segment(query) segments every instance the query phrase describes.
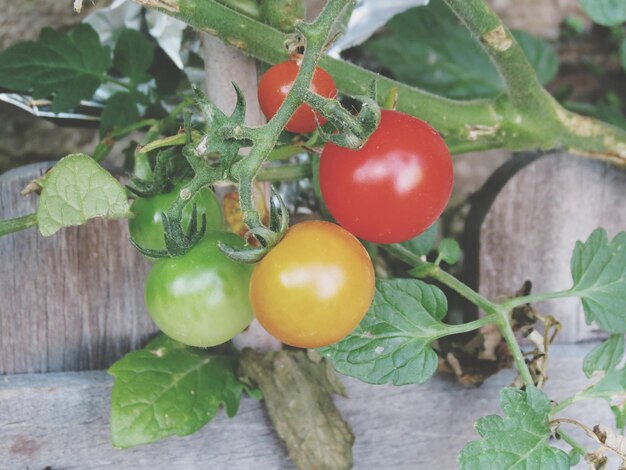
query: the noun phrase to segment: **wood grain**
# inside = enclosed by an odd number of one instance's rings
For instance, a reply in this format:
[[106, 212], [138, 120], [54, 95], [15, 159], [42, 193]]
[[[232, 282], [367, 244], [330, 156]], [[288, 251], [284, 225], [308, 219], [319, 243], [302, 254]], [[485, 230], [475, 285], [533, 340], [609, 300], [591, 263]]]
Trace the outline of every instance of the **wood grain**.
[[[585, 240], [596, 227], [604, 227], [612, 238], [618, 231], [626, 230], [626, 206], [623, 201], [626, 191], [626, 173], [607, 164], [561, 153], [553, 153], [533, 161], [522, 169], [506, 183], [493, 202], [480, 231], [480, 292], [491, 299], [514, 293], [527, 278], [533, 282], [533, 292], [557, 291], [571, 287], [570, 259], [576, 240]], [[541, 312], [554, 315], [565, 324], [557, 340], [561, 342], [573, 342], [590, 340], [604, 335], [596, 327], [586, 325], [581, 305], [577, 298], [545, 302], [537, 304]]]
[[[128, 351], [139, 347], [156, 329], [143, 306], [143, 283], [149, 264], [128, 243], [127, 221], [93, 220], [84, 226], [65, 229], [48, 238], [42, 237], [35, 228], [0, 238], [0, 374], [97, 369], [106, 368]], [[28, 165], [0, 175], [0, 218], [11, 218], [34, 212], [36, 208], [36, 195], [23, 197], [18, 194], [28, 181], [42, 174], [52, 163]]]
[[[208, 468], [213, 470], [294, 469], [270, 427], [263, 405], [251, 399], [244, 399], [238, 416], [230, 420], [221, 411], [214, 421], [195, 434], [184, 438], [172, 438], [147, 446], [121, 451], [111, 447], [109, 433], [109, 403], [112, 380], [104, 371], [6, 376], [0, 382], [0, 469], [39, 469], [49, 466], [54, 469], [82, 468], [141, 469], [181, 469]], [[354, 468], [358, 470], [383, 469], [456, 469], [456, 456], [465, 443], [479, 437], [472, 426], [475, 420], [488, 414], [501, 413], [498, 404], [499, 390], [511, 382], [513, 374], [510, 370], [491, 378], [481, 388], [464, 388], [439, 376], [422, 386], [373, 386], [344, 377], [348, 398], [335, 397], [335, 402], [355, 433]], [[591, 345], [560, 345], [551, 350], [550, 380], [545, 388], [552, 398], [559, 400], [583, 388], [587, 382], [581, 370], [582, 358]], [[578, 402], [558, 416], [576, 418], [591, 426], [597, 423], [614, 424], [607, 404], [602, 401]]]

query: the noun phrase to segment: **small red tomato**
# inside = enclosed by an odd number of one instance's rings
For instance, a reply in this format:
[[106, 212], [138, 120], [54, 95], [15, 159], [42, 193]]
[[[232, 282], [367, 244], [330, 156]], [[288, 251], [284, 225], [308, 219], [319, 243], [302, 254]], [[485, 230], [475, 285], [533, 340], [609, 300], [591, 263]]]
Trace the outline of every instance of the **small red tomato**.
[[[261, 109], [266, 118], [271, 119], [280, 107], [291, 89], [299, 71], [299, 66], [295, 61], [289, 60], [273, 66], [262, 75], [258, 87], [258, 97]], [[313, 132], [316, 128], [315, 118], [316, 114], [308, 105], [303, 104], [296, 111], [285, 127], [288, 131], [296, 133], [306, 133]], [[337, 93], [336, 87], [332, 77], [323, 69], [317, 66], [311, 83], [310, 90], [323, 97], [334, 98]], [[317, 114], [320, 125], [326, 122], [324, 118]]]
[[443, 211], [449, 200], [453, 185], [453, 164], [446, 144], [433, 128], [417, 118], [395, 111], [383, 110], [379, 126], [364, 146], [358, 150], [350, 150], [327, 142], [320, 157], [319, 180], [322, 197], [331, 214], [339, 224], [359, 238], [376, 243], [394, 243], [408, 240], [420, 234], [433, 224]]

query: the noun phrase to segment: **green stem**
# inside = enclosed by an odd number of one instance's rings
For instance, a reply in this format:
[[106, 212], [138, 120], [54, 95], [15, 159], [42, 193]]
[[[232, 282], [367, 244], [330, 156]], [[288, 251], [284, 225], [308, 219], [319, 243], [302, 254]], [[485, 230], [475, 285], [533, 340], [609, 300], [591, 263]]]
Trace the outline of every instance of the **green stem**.
[[561, 401], [553, 407], [550, 414], [553, 416], [574, 403], [584, 398], [578, 393], [577, 393]]
[[419, 256], [413, 253], [400, 244], [381, 245], [381, 247], [393, 255], [407, 263], [415, 267], [422, 267], [426, 268], [424, 272], [425, 275], [440, 282], [453, 290], [489, 314], [498, 312], [500, 307], [479, 294], [463, 283], [434, 264], [424, 260]]
[[[378, 75], [349, 63], [323, 56], [319, 62], [333, 77], [341, 92], [352, 95], [366, 95], [371, 81], [377, 80], [379, 101], [383, 102], [393, 87], [397, 88], [399, 98], [397, 110], [426, 120], [442, 134], [453, 153], [502, 148], [514, 150], [568, 148], [575, 153], [607, 161], [620, 166], [626, 166], [626, 132], [591, 118], [578, 115], [564, 109], [537, 83], [536, 75], [506, 28], [500, 29], [501, 22], [482, 0], [445, 0], [463, 21], [483, 42], [508, 86], [508, 94], [493, 100], [460, 101], [443, 98]], [[286, 60], [288, 56], [283, 45], [284, 34], [254, 19], [237, 12], [213, 0], [134, 0], [145, 6], [158, 9], [185, 22], [198, 29], [219, 37], [226, 43], [258, 59], [271, 64]], [[508, 48], [504, 48], [510, 39], [512, 43]]]
[[503, 303], [502, 306], [509, 310], [511, 310], [519, 306], [548, 300], [557, 299], [575, 296], [575, 294], [570, 290], [566, 290], [564, 291], [536, 294], [513, 298]]
[[302, 164], [282, 165], [266, 167], [260, 170], [257, 180], [261, 181], [282, 181], [297, 180], [310, 177], [312, 173], [310, 163], [304, 163]]
[[35, 213], [21, 217], [12, 219], [0, 220], [0, 237], [12, 233], [26, 229], [37, 225], [37, 217]]
[[[254, 143], [249, 155], [233, 165], [231, 172], [239, 183], [240, 206], [244, 215], [244, 223], [252, 230], [263, 227], [259, 215], [255, 209], [253, 198], [253, 182], [263, 163], [268, 157], [275, 145], [280, 134], [289, 120], [302, 102], [300, 96], [301, 90], [308, 89], [312, 80], [315, 69], [324, 51], [331, 29], [345, 8], [354, 2], [354, 0], [330, 0], [313, 23], [300, 23], [295, 26], [306, 39], [306, 50], [301, 62], [299, 72], [287, 96], [276, 113], [262, 129], [262, 133], [252, 129], [242, 130]], [[269, 246], [273, 245], [272, 241], [266, 240]], [[181, 11], [186, 2], [182, 2]]]
[[559, 427], [557, 432], [561, 439], [569, 445], [578, 453], [583, 457], [588, 451], [571, 436], [560, 427]]
[[499, 318], [497, 314], [492, 313], [484, 316], [477, 320], [461, 324], [454, 325], [446, 324], [446, 330], [445, 335], [461, 334], [476, 330], [488, 325], [497, 323]]
[[534, 382], [514, 332], [511, 326], [508, 316], [508, 311], [499, 306], [500, 319], [499, 317], [498, 325], [501, 333], [509, 348], [509, 349], [519, 373], [523, 380], [526, 387], [534, 386]]
[[438, 281], [452, 289], [477, 306], [487, 313], [496, 313], [501, 309], [498, 305], [493, 303], [445, 271], [438, 267], [436, 267], [428, 273], [429, 277]]
[[474, 322], [471, 322], [465, 325], [472, 325], [468, 331], [472, 330], [475, 323], [484, 320], [486, 324], [494, 323], [498, 325], [502, 335], [508, 346], [516, 366], [526, 386], [533, 386], [534, 382], [531, 375], [516, 337], [510, 323], [508, 314], [509, 310], [507, 306], [493, 303], [463, 283], [434, 264], [424, 260], [399, 244], [390, 244], [380, 246], [393, 255], [420, 270], [420, 277], [426, 276], [438, 281], [450, 288], [486, 312], [486, 316]]

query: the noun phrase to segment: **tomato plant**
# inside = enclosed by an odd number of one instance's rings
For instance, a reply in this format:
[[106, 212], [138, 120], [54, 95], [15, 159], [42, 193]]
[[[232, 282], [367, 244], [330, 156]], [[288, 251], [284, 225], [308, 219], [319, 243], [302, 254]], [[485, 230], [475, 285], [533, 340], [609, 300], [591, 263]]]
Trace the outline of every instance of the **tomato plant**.
[[[295, 60], [288, 60], [270, 67], [261, 77], [258, 87], [258, 98], [263, 113], [269, 120], [275, 115], [291, 89], [299, 71], [299, 66]], [[313, 111], [309, 105], [302, 104], [294, 113], [284, 128], [293, 133], [308, 133], [316, 130], [316, 116], [321, 126], [327, 120]], [[335, 84], [331, 76], [322, 68], [316, 67], [310, 87], [311, 91], [324, 97], [332, 98], [336, 96], [337, 92]]]
[[[422, 384], [446, 366], [464, 383], [477, 383], [506, 363], [519, 371], [513, 387], [501, 392], [505, 418], [491, 416], [479, 422], [480, 439], [465, 447], [457, 461], [461, 469], [524, 467], [565, 468], [583, 455], [595, 467], [605, 465], [603, 453], [609, 448], [624, 456], [622, 441], [602, 428], [579, 425], [603, 447], [587, 450], [562, 428], [576, 421], [560, 415], [571, 403], [601, 397], [611, 404], [618, 428], [626, 422], [623, 399], [626, 268], [626, 232], [611, 238], [600, 228], [575, 245], [571, 260], [572, 284], [552, 293], [528, 282], [513, 297], [488, 299], [452, 275], [470, 275], [471, 261], [444, 271], [463, 257], [460, 245], [448, 237], [435, 247], [438, 235], [450, 236], [476, 199], [468, 197], [446, 215], [438, 229], [416, 239], [444, 210], [454, 183], [450, 154], [500, 149], [516, 151], [561, 149], [626, 167], [626, 131], [595, 119], [600, 117], [624, 128], [622, 96], [582, 106], [561, 89], [554, 99], [543, 86], [557, 75], [559, 55], [546, 41], [508, 30], [485, 0], [443, 0], [393, 16], [384, 30], [342, 56], [337, 53], [365, 39], [364, 24], [377, 29], [395, 2], [328, 0], [316, 20], [304, 22], [301, 0], [138, 0], [108, 9], [125, 26], [113, 31], [103, 17], [65, 33], [45, 30], [37, 40], [16, 44], [0, 54], [0, 99], [53, 121], [99, 123], [99, 142], [89, 155], [71, 153], [25, 190], [39, 194], [36, 212], [0, 222], [0, 236], [36, 226], [44, 237], [95, 218], [130, 219], [130, 231], [139, 251], [159, 259], [152, 267], [145, 284], [145, 304], [163, 334], [113, 366], [112, 435], [114, 445], [130, 446], [194, 432], [209, 421], [223, 403], [228, 415], [235, 414], [242, 392], [260, 386], [271, 420], [290, 432], [280, 434], [299, 468], [352, 468], [352, 435], [331, 402], [330, 390], [341, 390], [331, 369], [373, 384]], [[550, 344], [561, 326], [555, 318], [536, 311], [533, 304], [566, 297], [580, 298], [585, 321], [604, 330], [609, 337], [586, 355], [581, 373], [598, 377], [566, 398], [543, 393]], [[106, 297], [132, 307], [134, 303], [115, 298], [114, 282], [132, 296], [135, 261], [112, 252], [115, 242], [72, 251], [70, 268], [99, 259], [98, 267], [125, 269], [102, 278], [103, 289], [86, 289], [80, 294]], [[254, 128], [246, 120], [246, 96], [253, 92], [257, 76], [253, 61], [203, 36], [208, 96], [193, 86], [200, 56], [182, 22], [220, 39], [271, 66], [259, 81], [258, 103], [270, 121]], [[102, 336], [111, 334], [111, 317], [85, 320], [89, 335], [64, 335], [64, 348], [45, 347], [46, 364], [65, 363], [65, 351], [86, 349], [90, 358], [100, 356]], [[269, 332], [289, 345], [319, 350], [250, 353], [237, 338], [232, 347], [199, 350], [229, 340], [249, 324], [254, 313]], [[612, 58], [625, 51], [624, 9], [614, 0], [579, 0], [610, 30]], [[10, 346], [9, 362], [30, 365], [12, 353], [35, 329], [17, 313], [36, 307], [26, 295], [26, 305], [13, 305], [0, 344]], [[0, 275], [10, 295], [48, 266], [17, 254], [15, 271]], [[237, 236], [210, 230], [221, 227], [222, 215], [209, 187], [226, 183], [237, 188], [226, 200], [229, 225], [245, 233], [248, 246]], [[108, 154], [118, 152], [110, 162], [133, 172], [129, 189], [101, 164]], [[128, 193], [157, 194], [170, 179], [192, 178], [169, 193], [129, 203]], [[259, 182], [279, 183], [267, 205], [254, 202]], [[340, 225], [320, 221], [289, 225], [290, 217], [324, 217], [323, 201]], [[219, 108], [230, 100], [220, 79], [236, 80], [234, 111]], [[151, 331], [136, 329], [131, 315], [118, 325], [133, 326], [131, 345]], [[572, 448], [569, 456], [548, 442], [556, 435]], [[464, 319], [468, 302], [485, 313], [477, 319]], [[209, 231], [192, 216], [193, 205], [207, 216]], [[606, 60], [611, 77], [626, 61]], [[15, 238], [0, 248], [22, 244], [32, 250], [32, 241]], [[325, 126], [306, 139], [283, 132], [310, 133], [319, 123]], [[278, 348], [275, 342], [254, 342], [257, 349]], [[45, 308], [46, 327], [52, 324], [54, 308]], [[58, 289], [65, 305], [74, 289]], [[100, 315], [101, 308], [84, 309], [86, 315]], [[319, 176], [320, 191], [306, 180]], [[245, 77], [230, 76], [230, 70], [244, 70]], [[119, 146], [124, 139], [132, 143], [121, 153]], [[255, 321], [247, 338], [260, 332]], [[366, 251], [355, 236], [368, 240]], [[0, 191], [0, 199], [17, 191]]]
[[208, 232], [202, 240], [183, 256], [163, 259], [156, 262], [148, 274], [145, 285], [145, 300], [148, 311], [159, 328], [170, 337], [188, 345], [202, 347], [214, 346], [226, 342], [246, 328], [253, 319], [248, 293], [251, 271], [251, 267], [231, 260], [219, 251], [218, 242], [222, 242], [237, 246], [243, 246], [243, 241], [234, 234], [223, 232]]
[[319, 221], [311, 221], [298, 224], [289, 229], [282, 241], [255, 267], [250, 286], [250, 297], [256, 317], [266, 330], [282, 341], [293, 346], [313, 348], [323, 346], [338, 341], [354, 329], [366, 313], [373, 298], [374, 286], [374, 272], [368, 253], [356, 238], [337, 225]]
[[453, 166], [446, 144], [433, 128], [420, 119], [395, 111], [383, 110], [379, 127], [360, 150], [352, 150], [340, 147], [332, 143], [326, 143], [321, 156], [319, 175], [321, 194], [328, 209], [337, 222], [359, 238], [378, 243], [391, 243], [405, 241], [425, 231], [442, 213], [450, 197], [453, 184]]
[[[186, 183], [180, 182], [169, 192], [144, 198], [140, 197], [136, 199], [131, 206], [133, 217], [129, 219], [129, 228], [132, 239], [141, 247], [156, 250], [161, 250], [165, 248], [164, 233], [162, 219], [162, 213], [166, 212], [177, 197], [181, 189]], [[192, 210], [192, 204], [196, 203], [198, 214], [206, 214], [208, 229], [221, 229], [223, 224], [222, 210], [219, 202], [210, 188], [205, 187], [195, 194], [183, 211], [183, 224], [186, 228], [191, 220]]]

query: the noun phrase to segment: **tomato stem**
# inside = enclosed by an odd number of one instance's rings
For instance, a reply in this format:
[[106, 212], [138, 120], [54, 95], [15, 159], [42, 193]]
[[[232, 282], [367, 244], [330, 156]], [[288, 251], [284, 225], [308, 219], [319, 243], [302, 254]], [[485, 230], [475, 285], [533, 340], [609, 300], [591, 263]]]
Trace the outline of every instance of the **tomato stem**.
[[24, 216], [12, 219], [0, 220], [0, 237], [12, 233], [19, 231], [24, 230], [37, 225], [37, 217], [35, 213]]
[[[508, 93], [494, 99], [465, 101], [447, 99], [381, 76], [352, 64], [325, 56], [318, 63], [331, 74], [340, 92], [352, 95], [366, 95], [370, 84], [374, 79], [377, 84], [379, 102], [383, 102], [394, 86], [398, 91], [397, 110], [417, 117], [428, 122], [443, 136], [452, 153], [458, 153], [500, 148], [515, 150], [567, 148], [577, 155], [603, 160], [619, 166], [626, 166], [626, 131], [614, 127], [591, 118], [567, 111], [538, 84], [536, 74], [506, 28], [483, 0], [445, 0], [448, 5], [481, 40], [507, 84]], [[164, 9], [165, 13], [182, 20], [200, 30], [219, 37], [225, 42], [262, 61], [273, 64], [289, 59], [284, 45], [284, 33], [213, 0], [168, 0], [166, 9], [161, 0], [134, 0], [148, 7]]]
[[473, 330], [489, 324], [496, 324], [508, 346], [517, 369], [526, 386], [533, 386], [534, 382], [516, 337], [509, 320], [510, 305], [506, 303], [502, 304], [493, 303], [450, 274], [444, 271], [435, 264], [427, 262], [421, 257], [413, 253], [400, 244], [381, 245], [381, 247], [398, 258], [415, 267], [409, 272], [414, 276], [422, 278], [428, 277], [438, 281], [450, 288], [483, 310], [486, 314], [483, 318], [463, 325], [456, 325], [451, 328], [449, 335]]

